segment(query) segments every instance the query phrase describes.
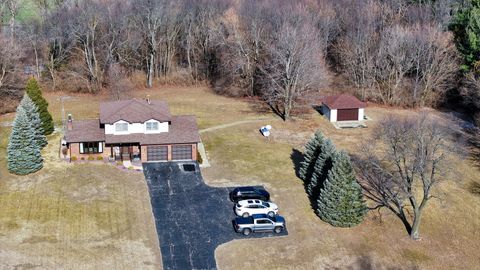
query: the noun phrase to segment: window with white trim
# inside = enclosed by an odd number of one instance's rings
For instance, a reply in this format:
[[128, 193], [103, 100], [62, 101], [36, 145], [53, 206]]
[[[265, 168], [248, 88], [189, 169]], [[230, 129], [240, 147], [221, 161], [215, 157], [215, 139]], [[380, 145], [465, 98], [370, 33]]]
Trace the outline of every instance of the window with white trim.
[[146, 130], [149, 131], [155, 131], [159, 130], [159, 123], [157, 122], [146, 122]]
[[128, 123], [116, 123], [115, 126], [115, 131], [118, 132], [124, 132], [128, 131]]
[[102, 153], [103, 151], [103, 143], [101, 142], [83, 142], [85, 143], [80, 143], [80, 154], [91, 154]]

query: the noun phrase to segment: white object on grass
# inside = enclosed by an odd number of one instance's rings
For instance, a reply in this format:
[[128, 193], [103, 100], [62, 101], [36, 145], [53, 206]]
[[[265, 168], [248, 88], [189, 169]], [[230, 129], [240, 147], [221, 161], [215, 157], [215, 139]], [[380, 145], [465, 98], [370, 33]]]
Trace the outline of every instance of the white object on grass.
[[270, 135], [271, 125], [265, 125], [267, 126], [263, 126], [260, 128], [260, 132], [261, 132], [263, 136], [268, 137]]

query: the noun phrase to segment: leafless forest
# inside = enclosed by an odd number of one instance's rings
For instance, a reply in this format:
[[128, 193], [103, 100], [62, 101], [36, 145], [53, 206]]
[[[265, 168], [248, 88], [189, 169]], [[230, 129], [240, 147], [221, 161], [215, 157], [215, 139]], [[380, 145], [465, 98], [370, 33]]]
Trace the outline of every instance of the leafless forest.
[[400, 0], [264, 0], [184, 0], [178, 1], [156, 0], [33, 0], [36, 15], [22, 20], [15, 19], [23, 0], [1, 0], [1, 16], [3, 25], [0, 36], [0, 94], [3, 100], [17, 99], [21, 92], [25, 75], [37, 77], [53, 91], [69, 91], [95, 93], [109, 90], [114, 98], [120, 98], [140, 80], [143, 85], [150, 87], [157, 83], [185, 84], [208, 83], [221, 95], [260, 97], [283, 118], [288, 119], [297, 105], [325, 92], [338, 92], [338, 84], [365, 100], [388, 105], [412, 107], [427, 106], [445, 106], [454, 102], [473, 113], [480, 107], [479, 94], [480, 84], [474, 76], [465, 76], [458, 71], [461, 60], [448, 27], [452, 14], [462, 1], [448, 0], [426, 1]]

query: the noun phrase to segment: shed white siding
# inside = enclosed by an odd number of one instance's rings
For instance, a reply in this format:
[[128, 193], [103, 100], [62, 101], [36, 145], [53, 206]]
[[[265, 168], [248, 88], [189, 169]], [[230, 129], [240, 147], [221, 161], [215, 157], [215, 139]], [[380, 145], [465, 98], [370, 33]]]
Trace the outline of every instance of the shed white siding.
[[359, 108], [358, 113], [358, 121], [360, 121], [364, 120], [364, 108]]
[[330, 122], [336, 122], [337, 120], [337, 109], [332, 109], [331, 111], [330, 109], [329, 118]]

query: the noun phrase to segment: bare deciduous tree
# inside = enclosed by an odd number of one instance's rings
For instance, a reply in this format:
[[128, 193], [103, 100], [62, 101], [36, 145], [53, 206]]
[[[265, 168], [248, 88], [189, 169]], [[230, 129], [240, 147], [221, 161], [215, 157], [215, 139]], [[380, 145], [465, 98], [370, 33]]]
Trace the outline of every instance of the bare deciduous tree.
[[455, 77], [458, 69], [458, 58], [456, 50], [452, 40], [451, 34], [443, 32], [436, 26], [424, 25], [417, 25], [410, 29], [414, 36], [413, 52], [414, 60], [413, 83], [411, 96], [412, 102], [412, 106], [418, 106], [435, 105], [440, 102], [442, 97], [449, 88], [453, 86]]
[[11, 35], [11, 39], [15, 37], [16, 27], [16, 17], [18, 13], [22, 3], [20, 0], [4, 0], [5, 2], [6, 9], [8, 10], [9, 20], [9, 30]]
[[345, 1], [340, 7], [347, 6], [345, 9], [341, 8], [339, 12], [343, 22], [344, 33], [338, 38], [334, 49], [339, 68], [344, 71], [349, 81], [353, 83], [360, 92], [359, 96], [364, 100], [368, 97], [372, 96], [373, 92], [367, 93], [368, 90], [372, 91], [375, 83], [375, 59], [378, 53], [378, 47], [380, 40], [380, 35], [384, 30], [384, 28], [391, 24], [393, 19], [392, 11], [387, 5], [374, 1]]
[[259, 84], [260, 67], [262, 60], [266, 55], [266, 45], [269, 38], [269, 31], [266, 21], [269, 16], [267, 8], [262, 6], [256, 1], [243, 1], [239, 11], [231, 9], [226, 12], [223, 24], [227, 34], [223, 36], [221, 43], [223, 48], [222, 55], [222, 63], [225, 71], [232, 81], [233, 85], [243, 90], [243, 95], [250, 96], [254, 96], [260, 92], [256, 88]]
[[22, 55], [22, 52], [17, 44], [9, 38], [7, 38], [0, 34], [0, 89], [4, 89], [4, 91], [13, 86], [13, 82], [15, 81], [16, 73], [19, 69], [19, 61]]
[[375, 204], [375, 208], [386, 207], [401, 219], [412, 239], [418, 239], [422, 215], [428, 203], [433, 197], [433, 190], [441, 179], [442, 163], [448, 151], [446, 131], [439, 124], [426, 113], [414, 118], [402, 118], [389, 116], [380, 123], [378, 135], [365, 147], [361, 157], [356, 159], [356, 163], [361, 181], [360, 182], [366, 194]]
[[328, 72], [324, 60], [324, 56], [322, 53], [321, 39], [309, 15], [305, 9], [300, 9], [294, 12], [290, 11], [284, 13], [280, 20], [273, 31], [275, 34], [272, 39], [272, 43], [268, 45], [268, 51], [270, 59], [267, 66], [261, 69], [265, 76], [265, 82], [264, 97], [269, 103], [274, 110], [286, 120], [291, 117], [291, 112], [298, 98], [310, 91], [318, 91], [320, 87], [327, 85]]
[[108, 87], [113, 100], [119, 100], [124, 99], [128, 97], [128, 93], [133, 89], [133, 85], [128, 78], [128, 72], [117, 63], [112, 63], [110, 69], [109, 67], [109, 72], [108, 76], [109, 80]]
[[135, 9], [133, 19], [135, 30], [140, 33], [144, 46], [142, 49], [142, 57], [145, 64], [146, 75], [146, 84], [149, 88], [153, 86], [153, 79], [155, 75], [155, 71], [158, 66], [158, 51], [161, 40], [160, 31], [164, 18], [165, 11], [163, 8], [164, 1], [143, 0], [138, 2], [134, 5]]

